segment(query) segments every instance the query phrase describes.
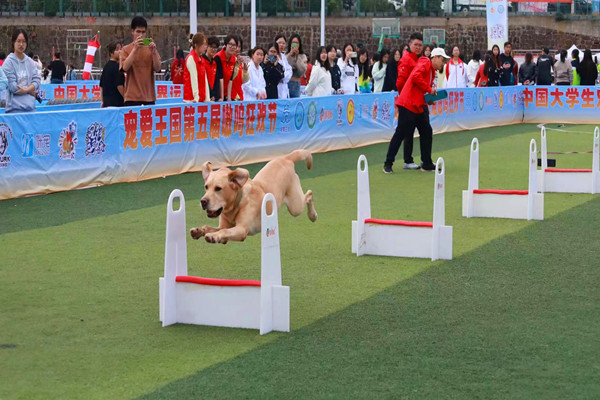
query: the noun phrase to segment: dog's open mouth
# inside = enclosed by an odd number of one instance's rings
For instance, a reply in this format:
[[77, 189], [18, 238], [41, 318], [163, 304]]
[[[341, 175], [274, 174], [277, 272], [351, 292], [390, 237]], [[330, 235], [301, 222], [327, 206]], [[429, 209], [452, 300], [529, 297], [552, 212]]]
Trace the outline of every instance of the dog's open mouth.
[[208, 217], [211, 218], [215, 218], [219, 216], [222, 212], [223, 211], [223, 207], [222, 207], [217, 210], [213, 211], [209, 210], [206, 211]]

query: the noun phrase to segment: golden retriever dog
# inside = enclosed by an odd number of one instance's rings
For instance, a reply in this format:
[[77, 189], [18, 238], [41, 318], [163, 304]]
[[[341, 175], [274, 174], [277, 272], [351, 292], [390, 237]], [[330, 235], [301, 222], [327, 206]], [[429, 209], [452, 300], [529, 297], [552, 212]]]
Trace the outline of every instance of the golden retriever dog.
[[[219, 218], [219, 227], [204, 226], [190, 229], [191, 238], [197, 239], [204, 237], [207, 242], [225, 244], [229, 241], [244, 241], [246, 237], [261, 232], [261, 209], [263, 199], [266, 193], [272, 193], [276, 200], [278, 209], [285, 203], [291, 215], [299, 216], [307, 205], [309, 218], [313, 223], [318, 219], [313, 203], [313, 194], [311, 190], [303, 193], [299, 178], [294, 169], [294, 163], [304, 159], [309, 170], [312, 165], [312, 154], [307, 150], [297, 150], [287, 155], [276, 158], [266, 164], [256, 175], [254, 179], [250, 179], [248, 170], [241, 168], [234, 169], [224, 168], [213, 170], [209, 161], [203, 164], [202, 173], [205, 183], [205, 193], [201, 200], [201, 205], [209, 218]], [[268, 208], [267, 213], [273, 212]]]

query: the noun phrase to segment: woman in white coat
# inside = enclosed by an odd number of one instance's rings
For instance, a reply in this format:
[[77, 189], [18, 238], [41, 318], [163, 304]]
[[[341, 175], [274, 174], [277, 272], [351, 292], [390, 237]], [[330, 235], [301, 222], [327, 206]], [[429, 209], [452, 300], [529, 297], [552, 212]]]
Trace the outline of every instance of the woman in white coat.
[[382, 92], [385, 78], [386, 74], [387, 64], [389, 60], [390, 54], [388, 49], [382, 49], [379, 55], [379, 61], [375, 62], [372, 69], [372, 75], [374, 83], [373, 88], [373, 92], [376, 93]]
[[359, 77], [357, 54], [353, 45], [348, 42], [343, 48], [342, 57], [339, 58], [337, 62], [341, 72], [341, 89], [344, 94], [354, 94], [357, 92], [358, 84], [358, 75]]
[[320, 46], [317, 50], [315, 60], [315, 65], [312, 70], [309, 82], [306, 88], [306, 94], [309, 96], [327, 96], [332, 94], [333, 90], [331, 76], [329, 69], [331, 68], [328, 59], [328, 52], [324, 46]]
[[249, 81], [243, 84], [242, 88], [244, 96], [244, 100], [261, 100], [267, 98], [266, 89], [266, 83], [261, 65], [264, 59], [264, 50], [260, 47], [256, 47], [250, 51], [251, 61], [248, 67], [249, 77]]
[[466, 88], [468, 83], [467, 72], [467, 68], [463, 61], [460, 58], [460, 51], [457, 45], [453, 47], [452, 54], [452, 59], [446, 64], [445, 77], [445, 88]]

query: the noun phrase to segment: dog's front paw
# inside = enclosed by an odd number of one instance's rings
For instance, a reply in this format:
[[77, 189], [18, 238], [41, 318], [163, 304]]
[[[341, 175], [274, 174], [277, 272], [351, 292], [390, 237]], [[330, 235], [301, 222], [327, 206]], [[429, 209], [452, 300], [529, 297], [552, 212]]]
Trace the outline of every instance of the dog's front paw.
[[219, 232], [215, 232], [211, 233], [206, 233], [205, 236], [205, 240], [209, 243], [219, 243], [226, 244], [228, 241], [228, 239], [224, 237], [224, 235]]
[[190, 234], [193, 239], [197, 240], [200, 238], [205, 236], [207, 232], [206, 227], [207, 226], [202, 226], [204, 227], [199, 227], [190, 229]]

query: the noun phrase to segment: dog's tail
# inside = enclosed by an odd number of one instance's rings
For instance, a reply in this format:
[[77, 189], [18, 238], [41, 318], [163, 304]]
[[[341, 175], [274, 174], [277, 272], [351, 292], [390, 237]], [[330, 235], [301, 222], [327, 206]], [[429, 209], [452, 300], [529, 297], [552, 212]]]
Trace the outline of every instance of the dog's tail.
[[286, 156], [287, 159], [295, 163], [303, 160], [306, 162], [307, 168], [308, 169], [310, 170], [312, 166], [312, 156], [309, 150], [301, 149], [300, 150], [296, 150]]

